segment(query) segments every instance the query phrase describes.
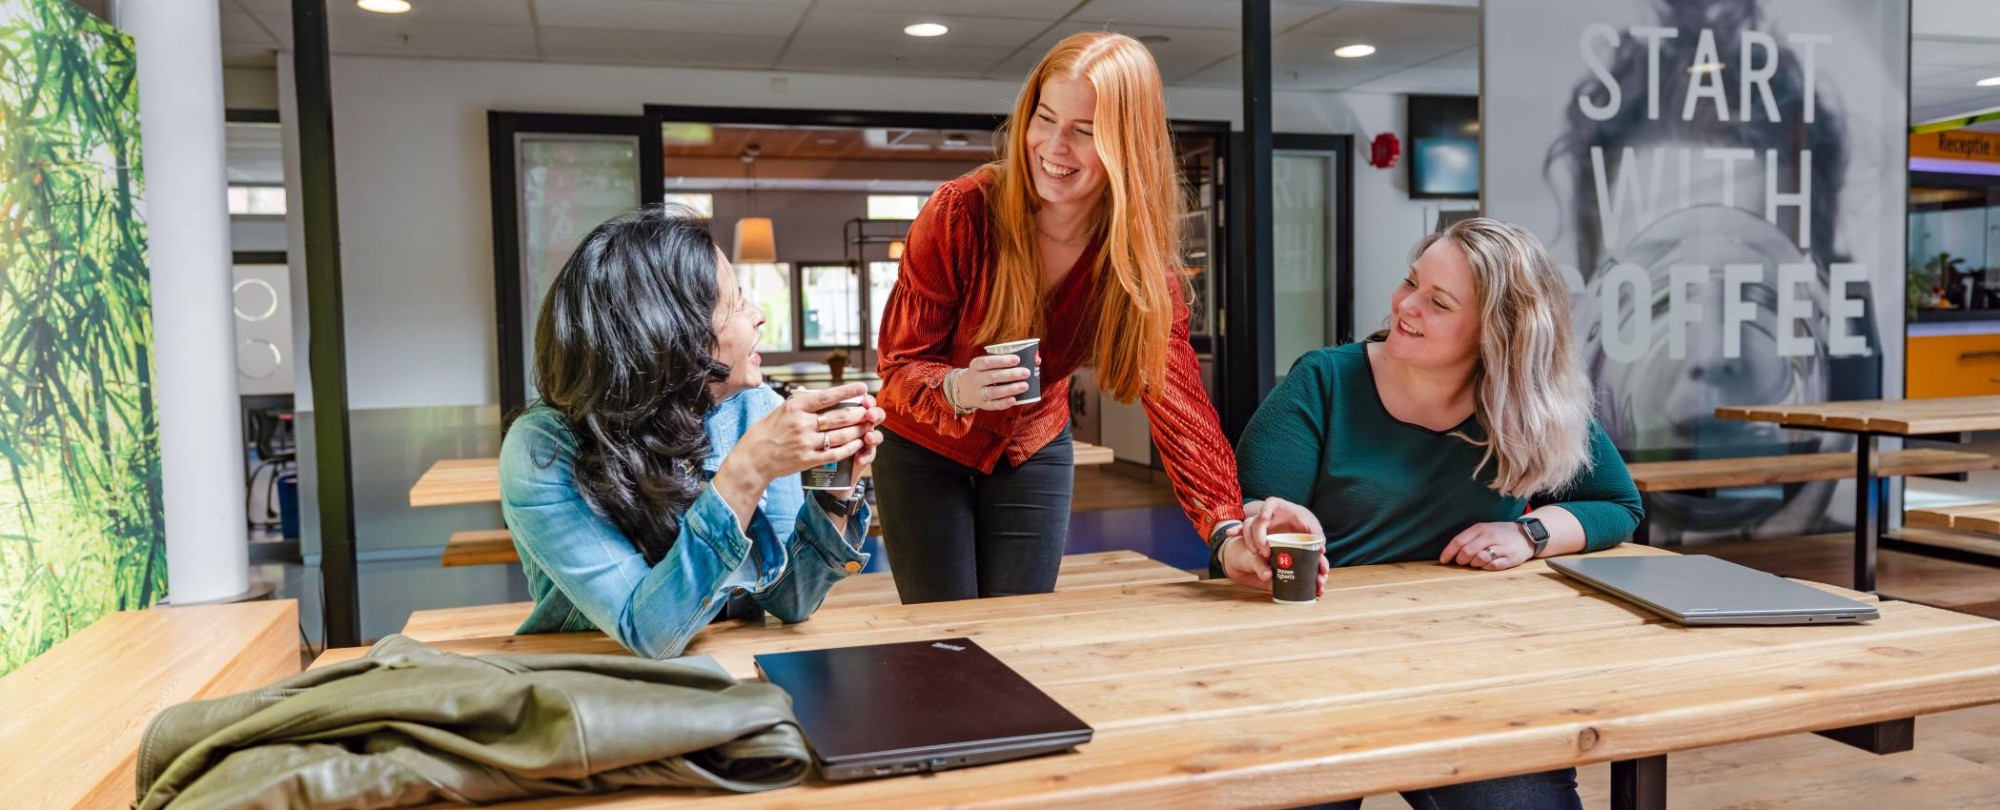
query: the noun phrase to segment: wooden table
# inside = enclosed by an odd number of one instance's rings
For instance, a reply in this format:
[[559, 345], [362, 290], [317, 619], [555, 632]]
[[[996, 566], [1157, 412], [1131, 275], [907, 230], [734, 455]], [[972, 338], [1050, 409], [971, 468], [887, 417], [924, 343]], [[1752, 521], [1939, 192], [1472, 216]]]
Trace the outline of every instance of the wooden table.
[[1879, 545], [1920, 553], [1934, 553], [1933, 549], [1920, 544], [1882, 539], [1887, 532], [1886, 494], [1887, 477], [1880, 472], [1875, 443], [1879, 436], [1910, 438], [1948, 438], [1962, 442], [1971, 431], [2000, 430], [2000, 396], [1987, 396], [1914, 400], [1851, 401], [1717, 408], [1716, 415], [1720, 419], [1773, 423], [1793, 428], [1850, 433], [1856, 435], [1855, 589], [1872, 592], [1875, 587], [1876, 552]]
[[256, 689], [300, 670], [298, 607], [292, 599], [116, 612], [105, 616], [0, 679], [0, 770], [0, 808], [128, 808], [134, 800], [138, 751], [146, 725], [164, 708], [184, 701], [214, 698]]
[[[1281, 807], [1610, 761], [1617, 808], [1663, 808], [1666, 753], [1764, 737], [1823, 730], [1879, 753], [1907, 748], [1915, 715], [2000, 702], [2000, 622], [1908, 603], [1886, 602], [1876, 623], [1844, 626], [1683, 628], [1591, 591], [1533, 562], [1499, 574], [1415, 562], [1335, 571], [1319, 604], [1292, 608], [1225, 581], [1169, 583], [965, 602], [834, 608], [796, 626], [720, 623], [702, 631], [688, 652], [712, 656], [738, 677], [753, 677], [752, 654], [969, 635], [1095, 727], [1096, 738], [1073, 753], [935, 774], [735, 796], [633, 792], [527, 803], [523, 807], [839, 807], [863, 810], [940, 807]], [[464, 653], [619, 652], [601, 633], [458, 639], [437, 646]], [[1670, 554], [1630, 543], [1607, 554]], [[362, 650], [335, 650], [321, 663], [352, 658]]]
[[[1129, 550], [1065, 555], [1061, 560], [1054, 588], [1059, 591], [1117, 588], [1132, 585], [1196, 581], [1195, 575]], [[533, 602], [508, 603], [413, 611], [401, 632], [411, 638], [431, 643], [448, 640], [506, 636], [524, 623], [532, 609]], [[820, 609], [898, 605], [900, 598], [889, 572], [854, 574], [833, 585]]]
[[[499, 463], [498, 458], [440, 460], [422, 474], [409, 491], [409, 503], [412, 508], [500, 502]], [[1108, 464], [1115, 460], [1111, 448], [1075, 441], [1073, 463], [1078, 466]]]

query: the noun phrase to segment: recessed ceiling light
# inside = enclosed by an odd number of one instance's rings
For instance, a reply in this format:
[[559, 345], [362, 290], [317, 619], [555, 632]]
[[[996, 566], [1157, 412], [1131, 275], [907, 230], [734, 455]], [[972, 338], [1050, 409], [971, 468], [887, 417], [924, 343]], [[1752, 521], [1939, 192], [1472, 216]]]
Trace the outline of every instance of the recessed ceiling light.
[[401, 14], [411, 10], [411, 4], [405, 0], [357, 0], [357, 6], [363, 10], [385, 14]]
[[2000, 76], [1993, 76], [1978, 80], [1975, 84], [1981, 87], [1987, 87], [2000, 86]]
[[1360, 44], [1338, 47], [1332, 52], [1335, 56], [1343, 58], [1357, 58], [1369, 56], [1376, 52], [1376, 48], [1372, 45]]
[[907, 26], [903, 29], [905, 34], [914, 37], [937, 37], [948, 33], [949, 28], [943, 24], [933, 23], [919, 23]]

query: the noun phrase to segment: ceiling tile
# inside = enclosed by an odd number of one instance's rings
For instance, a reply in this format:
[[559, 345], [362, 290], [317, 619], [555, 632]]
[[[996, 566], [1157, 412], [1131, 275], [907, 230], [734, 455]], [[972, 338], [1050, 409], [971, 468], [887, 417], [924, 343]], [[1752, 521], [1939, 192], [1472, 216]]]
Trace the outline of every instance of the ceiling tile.
[[1457, 41], [1467, 45], [1476, 44], [1479, 33], [1479, 12], [1475, 9], [1460, 9], [1429, 7], [1415, 7], [1364, 3], [1345, 6], [1332, 13], [1312, 20], [1299, 28], [1298, 32], [1348, 36], [1388, 37], [1393, 36]]
[[1424, 66], [1401, 69], [1356, 85], [1351, 85], [1348, 89], [1373, 92], [1432, 93], [1463, 95], [1477, 95], [1479, 91], [1478, 70], [1439, 68]]
[[722, 34], [681, 33], [635, 30], [616, 30], [543, 27], [541, 40], [543, 56], [548, 61], [765, 69], [769, 67], [783, 47], [785, 37], [751, 37]]
[[537, 21], [544, 27], [591, 28], [610, 30], [634, 30], [788, 37], [804, 13], [805, 6], [756, 6], [672, 0], [536, 0]]
[[1960, 42], [1921, 38], [1912, 43], [1911, 58], [1912, 64], [1971, 67], [1985, 65], [2000, 64], [2000, 43], [1990, 42]]
[[1911, 83], [1913, 90], [1931, 90], [1959, 97], [1968, 97], [1984, 95], [2000, 98], [2000, 87], [1981, 87], [1976, 84], [1979, 80], [2000, 75], [2000, 67], [1985, 67], [1957, 69], [1913, 79]]
[[525, 25], [495, 25], [414, 21], [401, 19], [371, 19], [339, 16], [329, 21], [329, 48], [334, 54], [439, 58], [499, 59], [533, 61], [539, 58], [533, 29]]
[[950, 46], [937, 43], [911, 43], [887, 50], [869, 49], [839, 40], [800, 38], [792, 43], [777, 67], [781, 70], [850, 74], [867, 74], [972, 78], [983, 77], [990, 68], [1008, 57], [1014, 50], [1008, 47]]
[[[1346, 88], [1397, 71], [1397, 66], [1359, 63], [1349, 61], [1287, 64], [1274, 60], [1273, 81], [1275, 90], [1329, 90]], [[1241, 57], [1231, 57], [1227, 60], [1175, 82], [1182, 86], [1227, 87], [1236, 88], [1242, 86]]]
[[[841, 40], [850, 48], [884, 54], [917, 47], [964, 48], [1016, 48], [1034, 38], [1049, 26], [1043, 21], [937, 13], [852, 11], [832, 11], [816, 5], [806, 16], [797, 33], [797, 39]], [[941, 22], [951, 29], [945, 36], [932, 38], [911, 37], [903, 33], [904, 26], [920, 22]]]
[[[1156, 0], [1091, 0], [1067, 20], [1097, 26], [1108, 24], [1157, 25], [1232, 31], [1241, 31], [1242, 5], [1236, 0], [1175, 0], [1171, 2]], [[1273, 31], [1283, 31], [1326, 13], [1326, 8], [1287, 4], [1274, 6], [1272, 13]]]
[[[529, 25], [528, 0], [409, 0], [412, 7], [408, 13], [390, 15], [366, 11], [358, 8], [354, 0], [325, 0], [329, 19], [336, 20], [345, 17], [467, 23], [495, 25]], [[267, 14], [290, 15], [292, 0], [235, 0], [239, 5], [261, 17]]]
[[1239, 52], [1242, 38], [1238, 32], [1212, 29], [1174, 27], [1128, 23], [1098, 24], [1070, 21], [1059, 25], [1029, 45], [1015, 62], [1020, 62], [1018, 74], [1024, 76], [1047, 51], [1067, 36], [1087, 31], [1108, 30], [1134, 37], [1165, 37], [1167, 41], [1144, 43], [1160, 68], [1162, 76], [1168, 79], [1196, 71], [1220, 59]]
[[1385, 36], [1367, 36], [1367, 42], [1378, 49], [1373, 55], [1356, 59], [1344, 59], [1331, 54], [1335, 48], [1356, 43], [1352, 37], [1297, 33], [1277, 35], [1273, 42], [1273, 63], [1293, 63], [1297, 64], [1334, 63], [1399, 67], [1412, 66], [1462, 51], [1468, 44], [1463, 42]]
[[1471, 68], [1476, 69], [1481, 66], [1481, 48], [1476, 45], [1421, 63], [1428, 67], [1457, 68]]
[[1078, 0], [952, 0], [942, 3], [935, 0], [819, 0], [814, 6], [816, 11], [831, 13], [846, 13], [850, 11], [887, 12], [922, 15], [943, 11], [958, 15], [1026, 19], [1052, 22], [1060, 19], [1077, 5]]
[[269, 48], [276, 48], [278, 43], [259, 21], [246, 13], [237, 13], [225, 12], [220, 15], [220, 34], [222, 43]]

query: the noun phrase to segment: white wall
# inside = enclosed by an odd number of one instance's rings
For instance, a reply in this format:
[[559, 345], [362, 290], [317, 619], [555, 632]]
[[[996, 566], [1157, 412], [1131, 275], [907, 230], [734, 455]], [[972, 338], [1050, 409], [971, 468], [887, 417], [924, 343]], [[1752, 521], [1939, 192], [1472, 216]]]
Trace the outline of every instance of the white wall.
[[225, 107], [231, 109], [248, 109], [275, 110], [279, 108], [278, 74], [275, 68], [224, 68], [223, 73]]
[[1365, 160], [1370, 141], [1379, 132], [1393, 132], [1404, 142], [1404, 96], [1395, 94], [1357, 93], [1317, 93], [1322, 110], [1319, 120], [1332, 132], [1353, 133], [1357, 155], [1350, 169], [1353, 173], [1354, 243], [1354, 295], [1355, 337], [1360, 338], [1383, 326], [1390, 312], [1389, 299], [1406, 272], [1411, 248], [1434, 227], [1439, 210], [1468, 210], [1478, 207], [1474, 200], [1410, 200], [1407, 190], [1407, 169], [1402, 161], [1388, 169], [1375, 169]]
[[[364, 409], [493, 403], [497, 397], [493, 273], [485, 117], [488, 110], [570, 113], [639, 114], [647, 103], [663, 104], [1004, 113], [1019, 87], [1011, 82], [786, 74], [788, 88], [774, 91], [772, 74], [758, 72], [351, 57], [333, 60], [334, 109], [351, 408]], [[1234, 120], [1241, 114], [1240, 94], [1226, 89], [1169, 90], [1169, 114], [1182, 119]], [[1279, 93], [1275, 127], [1281, 131], [1334, 132], [1320, 94]]]
[[[647, 103], [665, 104], [1004, 113], [1019, 86], [1011, 82], [786, 74], [786, 90], [773, 89], [773, 75], [759, 72], [352, 57], [334, 59], [333, 80], [351, 407], [358, 409], [483, 404], [496, 400], [493, 266], [485, 117], [488, 110], [570, 113], [638, 114]], [[1371, 332], [1387, 317], [1389, 296], [1405, 269], [1408, 250], [1434, 222], [1440, 203], [1407, 199], [1403, 166], [1380, 171], [1357, 159], [1354, 164], [1356, 332]], [[1378, 132], [1402, 130], [1402, 96], [1389, 94], [1280, 92], [1276, 97], [1274, 128], [1279, 131], [1354, 134], [1358, 151]], [[1237, 120], [1241, 95], [1229, 89], [1170, 89], [1169, 114], [1178, 119]], [[1445, 209], [1474, 207], [1471, 202], [1444, 202]]]

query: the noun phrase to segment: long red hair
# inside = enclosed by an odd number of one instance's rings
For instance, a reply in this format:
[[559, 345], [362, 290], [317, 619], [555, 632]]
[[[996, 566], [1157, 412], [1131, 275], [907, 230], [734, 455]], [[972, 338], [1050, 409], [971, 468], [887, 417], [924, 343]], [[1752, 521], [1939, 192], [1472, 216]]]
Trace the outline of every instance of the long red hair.
[[1040, 60], [1025, 82], [1003, 133], [1002, 159], [983, 168], [993, 178], [989, 194], [997, 252], [990, 306], [977, 332], [979, 342], [994, 343], [1042, 334], [1044, 324], [1034, 215], [1041, 205], [1031, 175], [1034, 160], [1027, 144], [1028, 123], [1034, 118], [1044, 84], [1055, 77], [1089, 81], [1096, 94], [1092, 138], [1107, 175], [1106, 191], [1088, 231], [1103, 241], [1094, 266], [1098, 326], [1090, 353], [1100, 389], [1128, 403], [1150, 386], [1164, 383], [1168, 339], [1174, 316], [1171, 284], [1187, 283], [1181, 269], [1179, 223], [1184, 201], [1166, 116], [1163, 86], [1157, 66], [1144, 45], [1126, 35], [1100, 31], [1075, 34], [1062, 40]]

